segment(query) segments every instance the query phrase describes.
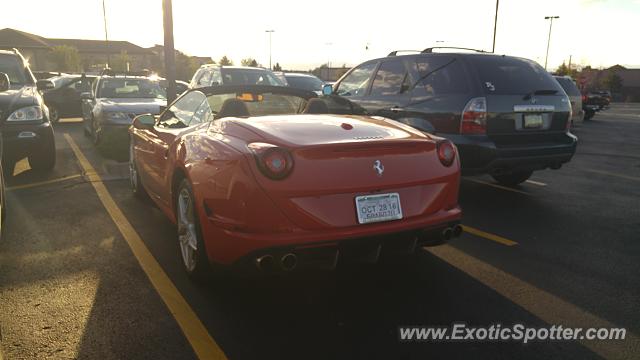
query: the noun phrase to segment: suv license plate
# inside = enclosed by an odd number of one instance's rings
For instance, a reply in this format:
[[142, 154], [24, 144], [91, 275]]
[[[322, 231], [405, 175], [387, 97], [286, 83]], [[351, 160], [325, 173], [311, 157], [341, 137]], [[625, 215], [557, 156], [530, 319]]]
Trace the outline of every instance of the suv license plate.
[[525, 114], [524, 117], [524, 122], [523, 127], [527, 129], [536, 128], [541, 128], [543, 125], [543, 119], [542, 114]]
[[355, 200], [358, 218], [358, 222], [362, 224], [379, 222], [402, 219], [403, 217], [398, 193], [388, 193], [390, 194], [369, 195], [356, 197]]

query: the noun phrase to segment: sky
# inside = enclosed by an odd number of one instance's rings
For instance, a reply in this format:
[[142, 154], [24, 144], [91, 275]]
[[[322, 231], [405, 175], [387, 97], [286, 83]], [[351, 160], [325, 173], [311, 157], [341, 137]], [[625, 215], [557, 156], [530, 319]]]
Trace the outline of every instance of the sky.
[[[298, 0], [239, 1], [191, 0], [173, 0], [174, 34], [176, 48], [191, 55], [212, 56], [217, 62], [224, 54], [238, 64], [242, 58], [252, 57], [265, 66], [269, 66], [269, 35], [264, 30], [272, 30], [272, 63], [279, 62], [283, 68], [306, 70], [328, 62], [333, 66], [352, 66], [369, 59], [384, 56], [392, 50], [405, 49], [419, 50], [432, 46], [455, 46], [491, 50], [496, 0], [380, 0], [376, 1], [328, 0], [305, 2]], [[496, 52], [529, 58], [544, 65], [550, 23], [544, 16], [560, 16], [553, 24], [548, 64], [550, 70], [571, 58], [574, 64], [606, 67], [618, 64], [640, 68], [640, 0], [500, 0], [497, 27]], [[0, 29], [8, 27], [52, 38], [105, 39], [101, 0], [1, 0]], [[144, 47], [163, 44], [162, 0], [105, 0], [108, 33], [111, 40], [125, 40]]]

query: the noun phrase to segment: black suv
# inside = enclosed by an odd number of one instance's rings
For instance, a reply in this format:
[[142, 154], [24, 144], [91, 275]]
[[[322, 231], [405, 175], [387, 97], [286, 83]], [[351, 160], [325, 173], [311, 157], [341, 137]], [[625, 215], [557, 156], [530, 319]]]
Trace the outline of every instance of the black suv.
[[54, 168], [56, 157], [54, 135], [53, 129], [49, 121], [49, 111], [45, 104], [39, 91], [49, 90], [52, 86], [52, 82], [40, 79], [37, 83], [26, 61], [17, 50], [9, 51], [0, 50], [0, 132], [2, 133], [3, 143], [2, 161], [4, 170], [8, 173], [12, 172], [15, 162], [27, 156], [32, 169], [38, 171], [46, 171]]
[[387, 57], [368, 61], [353, 68], [334, 84], [332, 92], [356, 103], [372, 114], [391, 118], [427, 132], [451, 139], [460, 151], [463, 175], [489, 173], [499, 182], [506, 185], [515, 185], [528, 179], [533, 171], [548, 168], [557, 169], [570, 160], [576, 151], [577, 138], [569, 133], [571, 105], [561, 86], [539, 64], [526, 59], [480, 52], [434, 52], [434, 48], [429, 48], [415, 54], [401, 55], [393, 51]]

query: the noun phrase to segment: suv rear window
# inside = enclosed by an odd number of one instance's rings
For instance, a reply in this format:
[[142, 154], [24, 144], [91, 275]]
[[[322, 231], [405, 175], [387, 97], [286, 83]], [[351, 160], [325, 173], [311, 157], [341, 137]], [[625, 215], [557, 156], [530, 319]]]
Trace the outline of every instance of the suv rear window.
[[475, 56], [468, 58], [478, 72], [485, 94], [508, 95], [523, 95], [528, 94], [534, 91], [545, 90], [555, 90], [562, 94], [560, 86], [550, 74], [534, 61], [519, 58], [491, 56]]
[[561, 77], [557, 77], [556, 79], [560, 84], [567, 94], [567, 95], [572, 96], [581, 96], [581, 94], [575, 83], [570, 79]]

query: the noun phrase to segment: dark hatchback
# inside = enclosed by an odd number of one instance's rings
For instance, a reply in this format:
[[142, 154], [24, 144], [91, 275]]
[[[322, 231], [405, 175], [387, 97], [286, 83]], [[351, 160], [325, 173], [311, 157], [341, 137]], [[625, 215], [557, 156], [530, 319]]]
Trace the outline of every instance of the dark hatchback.
[[333, 87], [333, 93], [349, 99], [366, 109], [369, 113], [394, 119], [417, 128], [452, 140], [459, 148], [463, 175], [488, 173], [503, 185], [515, 185], [528, 179], [534, 171], [548, 168], [557, 169], [570, 160], [576, 151], [577, 138], [569, 132], [571, 109], [569, 99], [554, 78], [535, 62], [521, 58], [477, 52], [470, 53], [460, 52], [437, 53], [431, 47], [417, 54], [399, 55], [394, 51], [387, 57], [368, 61], [350, 70]]
[[3, 145], [2, 160], [5, 173], [11, 173], [17, 160], [27, 157], [31, 168], [36, 171], [45, 171], [50, 170], [54, 167], [56, 158], [54, 132], [49, 120], [49, 112], [39, 92], [50, 89], [51, 81], [41, 80], [37, 82], [29, 69], [28, 64], [18, 51], [0, 51], [0, 131], [2, 135]]

